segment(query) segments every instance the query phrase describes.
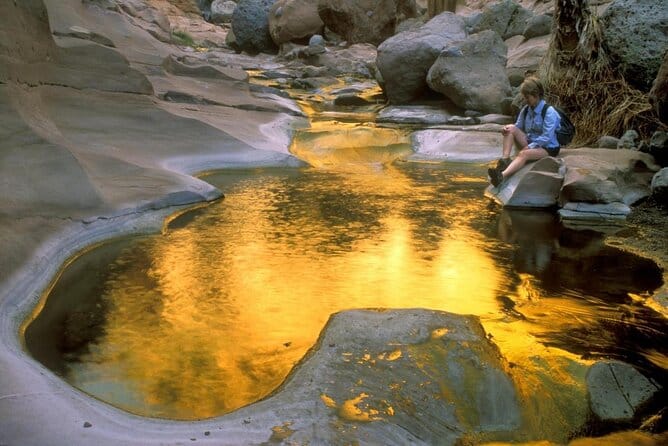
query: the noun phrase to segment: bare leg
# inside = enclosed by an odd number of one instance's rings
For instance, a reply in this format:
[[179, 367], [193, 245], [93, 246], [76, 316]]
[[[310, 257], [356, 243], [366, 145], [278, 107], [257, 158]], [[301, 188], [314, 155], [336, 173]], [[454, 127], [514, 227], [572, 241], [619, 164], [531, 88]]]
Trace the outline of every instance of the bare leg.
[[528, 143], [525, 133], [520, 129], [513, 125], [508, 125], [508, 131], [503, 133], [503, 147], [502, 158], [510, 158], [511, 152], [514, 144], [520, 149], [526, 147]]
[[542, 148], [537, 148], [533, 149], [525, 149], [519, 152], [518, 156], [514, 159], [511, 163], [502, 173], [503, 179], [507, 178], [516, 172], [520, 169], [525, 165], [527, 161], [531, 161], [541, 159], [549, 156], [548, 152]]

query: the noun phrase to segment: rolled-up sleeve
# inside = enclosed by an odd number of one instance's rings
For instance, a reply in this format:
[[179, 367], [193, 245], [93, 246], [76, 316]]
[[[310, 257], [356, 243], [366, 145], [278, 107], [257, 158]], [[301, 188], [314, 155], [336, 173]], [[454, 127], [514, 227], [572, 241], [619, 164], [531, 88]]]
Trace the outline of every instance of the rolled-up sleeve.
[[554, 107], [549, 107], [545, 115], [545, 119], [542, 126], [542, 133], [527, 146], [531, 148], [541, 147], [546, 148], [554, 146], [556, 141], [556, 131], [560, 123], [560, 118]]

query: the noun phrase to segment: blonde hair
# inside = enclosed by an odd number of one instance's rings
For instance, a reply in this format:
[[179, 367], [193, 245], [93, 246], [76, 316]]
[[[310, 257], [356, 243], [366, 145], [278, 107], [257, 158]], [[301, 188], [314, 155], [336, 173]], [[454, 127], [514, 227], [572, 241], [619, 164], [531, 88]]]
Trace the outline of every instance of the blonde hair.
[[520, 86], [520, 90], [521, 94], [525, 96], [530, 95], [542, 98], [544, 94], [544, 90], [543, 86], [541, 82], [538, 78], [530, 77], [524, 80]]

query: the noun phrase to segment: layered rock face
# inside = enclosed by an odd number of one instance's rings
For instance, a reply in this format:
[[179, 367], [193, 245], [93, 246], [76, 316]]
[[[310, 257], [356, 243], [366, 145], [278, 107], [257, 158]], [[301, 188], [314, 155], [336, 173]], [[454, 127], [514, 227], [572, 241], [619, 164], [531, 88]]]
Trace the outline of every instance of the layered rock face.
[[[257, 147], [269, 146], [267, 137], [256, 128], [243, 129], [221, 118], [215, 119], [186, 109], [185, 104], [163, 101], [159, 98], [198, 98], [208, 104], [216, 104], [222, 111], [239, 106], [266, 112], [238, 111], [256, 117], [258, 124], [279, 119], [283, 112], [295, 113], [275, 98], [257, 100], [251, 92], [244, 72], [237, 69], [194, 66], [186, 71], [187, 62], [179, 65], [190, 77], [180, 77], [173, 66], [162, 62], [185, 57], [176, 47], [164, 44], [133, 24], [134, 18], [121, 8], [109, 9], [96, 2], [34, 0], [26, 2], [3, 2], [0, 6], [0, 104], [4, 126], [0, 130], [0, 173], [9, 193], [1, 195], [0, 218], [6, 219], [0, 234], [4, 249], [0, 261], [4, 275], [21, 265], [22, 254], [30, 248], [24, 243], [15, 243], [16, 231], [21, 231], [14, 218], [52, 218], [54, 224], [70, 219], [85, 220], [128, 214], [140, 208], [172, 206], [220, 197], [220, 192], [207, 184], [184, 174], [193, 169], [186, 164], [172, 163], [170, 171], [164, 168], [165, 163], [186, 153], [209, 159], [226, 155], [234, 158], [253, 157]], [[218, 73], [215, 97], [204, 98], [205, 93], [191, 79], [202, 75], [196, 70]], [[286, 132], [282, 156], [288, 159]]]
[[[219, 198], [223, 193], [189, 173], [232, 165], [284, 165], [296, 162], [287, 152], [291, 125], [302, 119], [298, 106], [268, 90], [255, 94], [239, 66], [244, 62], [228, 63], [229, 51], [218, 53], [211, 64], [201, 55], [163, 42], [142, 27], [150, 17], [159, 18], [166, 35], [170, 27], [164, 16], [144, 2], [26, 0], [0, 2], [0, 221], [0, 311], [5, 316], [0, 323], [0, 386], [3, 395], [39, 394], [52, 396], [35, 400], [0, 398], [0, 439], [23, 444], [127, 444], [127, 440], [104, 433], [100, 442], [80, 436], [84, 407], [89, 406], [86, 396], [63, 397], [73, 391], [26, 358], [19, 344], [18, 325], [35, 304], [35, 300], [66, 259], [84, 247], [115, 235], [159, 230], [163, 217], [185, 205]], [[103, 407], [97, 419], [108, 419]], [[135, 444], [150, 444], [146, 437]], [[174, 441], [174, 434], [163, 440]]]

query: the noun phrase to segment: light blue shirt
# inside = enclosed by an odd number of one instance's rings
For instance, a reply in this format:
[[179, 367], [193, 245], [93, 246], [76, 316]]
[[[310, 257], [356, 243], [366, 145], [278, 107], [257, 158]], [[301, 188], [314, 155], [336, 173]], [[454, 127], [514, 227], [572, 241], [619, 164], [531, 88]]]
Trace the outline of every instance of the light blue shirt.
[[542, 98], [535, 108], [527, 107], [526, 114], [524, 118], [524, 122], [522, 122], [522, 113], [519, 114], [515, 126], [524, 131], [527, 136], [529, 149], [538, 147], [547, 148], [555, 148], [560, 146], [556, 136], [556, 130], [559, 128], [561, 119], [557, 111], [552, 107], [547, 108], [544, 123], [542, 117], [542, 110], [546, 103]]

